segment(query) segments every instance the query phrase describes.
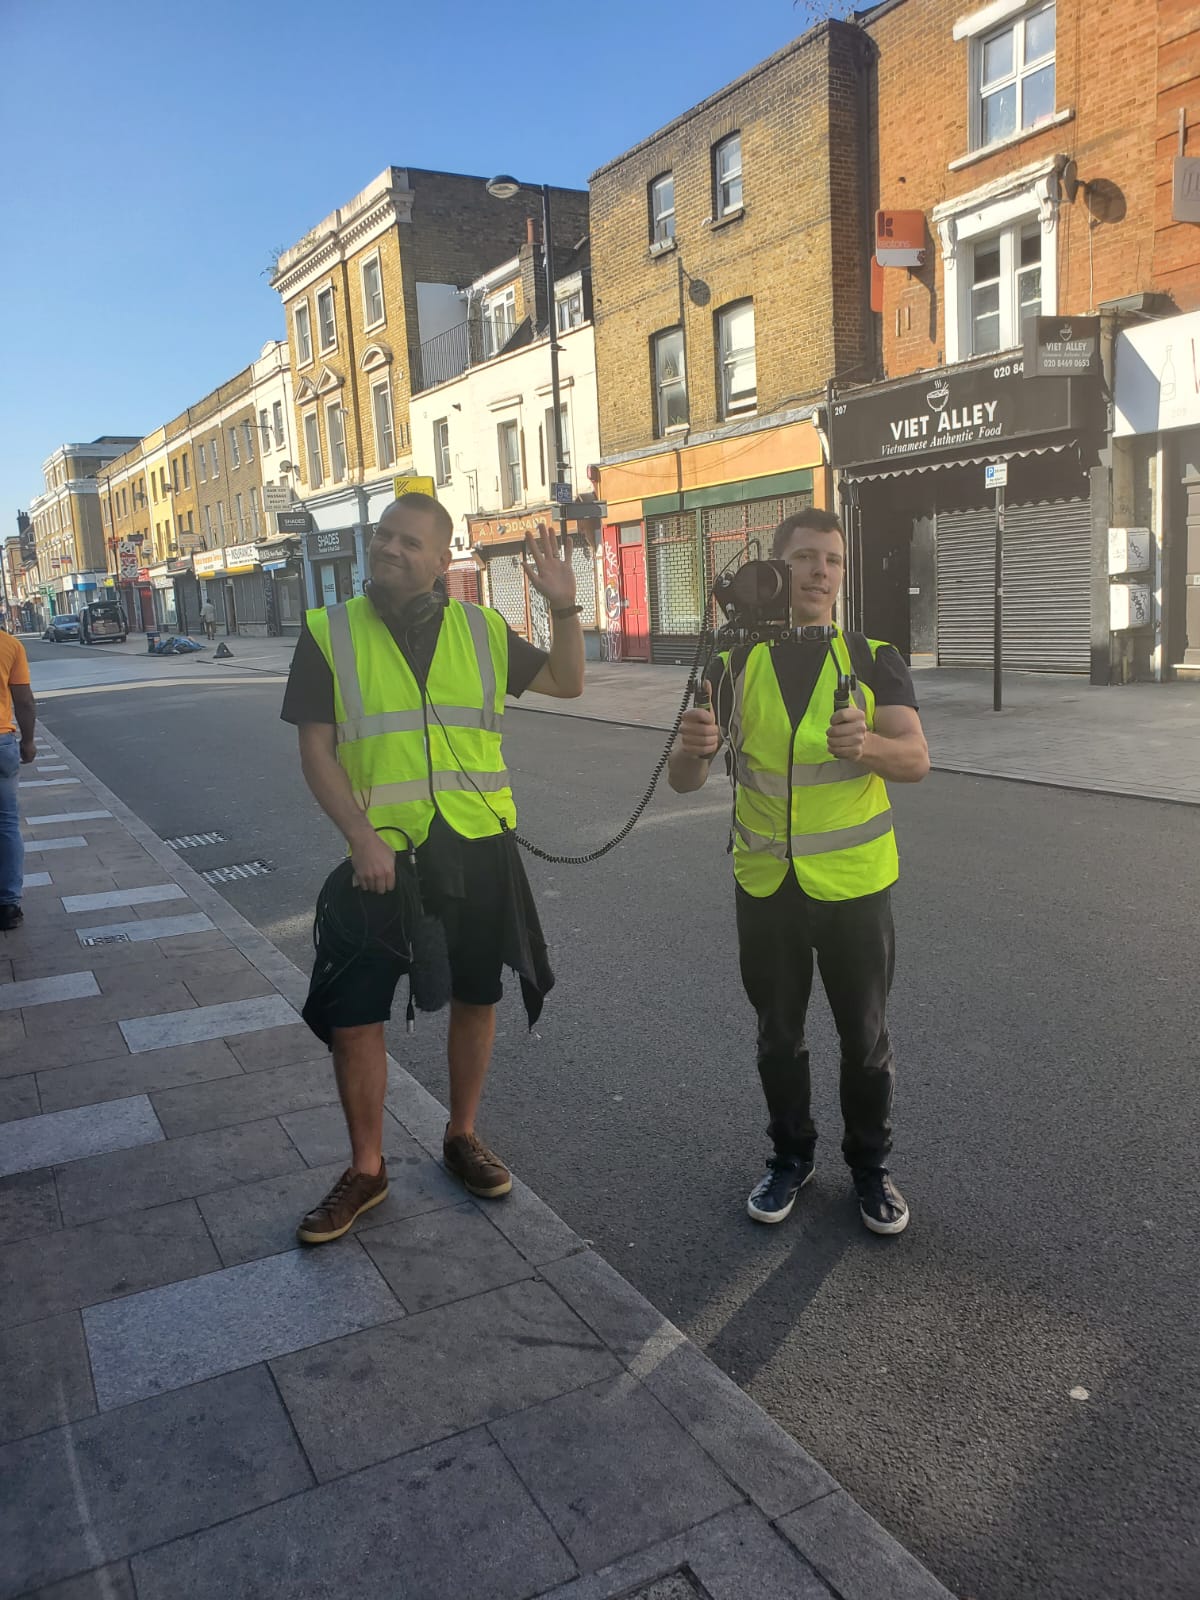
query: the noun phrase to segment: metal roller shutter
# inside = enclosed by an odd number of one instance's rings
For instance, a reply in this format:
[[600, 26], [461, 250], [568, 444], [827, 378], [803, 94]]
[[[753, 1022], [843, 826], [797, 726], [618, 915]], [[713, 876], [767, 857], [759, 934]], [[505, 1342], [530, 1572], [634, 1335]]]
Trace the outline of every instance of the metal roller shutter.
[[451, 565], [445, 576], [445, 585], [449, 597], [467, 603], [479, 604], [479, 577], [477, 569], [472, 565]]
[[950, 667], [985, 667], [991, 665], [993, 632], [994, 510], [974, 510], [939, 513], [937, 520], [937, 592], [938, 664]]
[[581, 622], [584, 627], [595, 627], [597, 622], [595, 558], [585, 542], [580, 539], [572, 542], [571, 561], [576, 580], [577, 601], [582, 607]]
[[[1091, 514], [1087, 499], [1017, 504], [1005, 507], [1003, 657], [1005, 666], [1017, 670], [1087, 675], [1090, 669]], [[994, 545], [994, 508], [939, 513], [937, 521], [938, 664], [953, 667], [990, 667], [992, 660]]]
[[1022, 670], [1088, 675], [1091, 663], [1090, 634], [1091, 598], [1091, 513], [1089, 500], [1077, 499], [1058, 502], [1016, 505], [1007, 510], [1005, 527], [1003, 645], [1004, 664]]
[[233, 578], [236, 613], [239, 626], [265, 626], [267, 622], [266, 592], [263, 574], [259, 571], [246, 574], [237, 575]]
[[519, 634], [525, 635], [528, 627], [525, 581], [519, 558], [512, 552], [488, 557], [487, 562], [490, 603]]

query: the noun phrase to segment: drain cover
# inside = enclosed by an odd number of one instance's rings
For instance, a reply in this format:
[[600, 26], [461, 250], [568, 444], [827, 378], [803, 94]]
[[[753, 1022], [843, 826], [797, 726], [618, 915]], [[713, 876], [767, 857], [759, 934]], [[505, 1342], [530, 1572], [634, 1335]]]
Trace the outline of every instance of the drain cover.
[[256, 860], [244, 863], [212, 868], [202, 871], [201, 876], [211, 884], [221, 883], [270, 874], [275, 870], [274, 864], [263, 860]]
[[84, 935], [81, 941], [84, 946], [90, 947], [127, 942], [132, 942], [130, 936], [126, 933], [113, 933], [91, 936]]
[[165, 844], [178, 851], [219, 843], [227, 842], [227, 836], [218, 830], [166, 839]]

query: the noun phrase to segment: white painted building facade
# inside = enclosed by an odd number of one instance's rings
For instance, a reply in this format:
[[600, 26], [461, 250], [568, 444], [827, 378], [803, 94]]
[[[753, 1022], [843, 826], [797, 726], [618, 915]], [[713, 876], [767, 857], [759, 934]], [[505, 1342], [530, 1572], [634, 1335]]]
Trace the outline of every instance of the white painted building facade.
[[[450, 512], [455, 524], [451, 592], [496, 606], [518, 632], [543, 644], [550, 638], [543, 605], [527, 586], [521, 560], [525, 530], [553, 519], [552, 490], [555, 474], [549, 342], [544, 334], [512, 350], [484, 358], [455, 377], [411, 397], [414, 473], [433, 478], [437, 498]], [[558, 336], [565, 475], [576, 497], [592, 490], [588, 471], [600, 458], [594, 331], [585, 320], [579, 283], [569, 277], [556, 284], [556, 315], [561, 327]], [[573, 555], [590, 654], [598, 654], [598, 551], [577, 537]], [[517, 280], [519, 264], [515, 260], [488, 276], [486, 305], [501, 303], [507, 282]]]

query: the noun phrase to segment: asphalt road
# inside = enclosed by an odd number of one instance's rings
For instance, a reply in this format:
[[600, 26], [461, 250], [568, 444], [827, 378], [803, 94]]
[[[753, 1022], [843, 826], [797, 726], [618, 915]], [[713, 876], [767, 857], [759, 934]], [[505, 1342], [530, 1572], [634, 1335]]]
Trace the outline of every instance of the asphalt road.
[[[895, 1173], [914, 1211], [909, 1232], [888, 1242], [861, 1230], [838, 1152], [834, 1040], [823, 1002], [813, 1006], [819, 1175], [785, 1226], [754, 1227], [742, 1208], [766, 1152], [749, 1013], [737, 982], [723, 787], [659, 801], [625, 844], [595, 867], [530, 869], [560, 983], [532, 1039], [514, 986], [504, 1007], [483, 1132], [530, 1184], [805, 1445], [957, 1594], [975, 1600], [1195, 1600], [1200, 1593], [1196, 1242], [1200, 1194], [1189, 1162], [1197, 1147], [1195, 810], [937, 774], [919, 788], [894, 791], [905, 874], [895, 896], [900, 955], [892, 1015], [899, 1060]], [[49, 699], [42, 708], [50, 728], [162, 836], [221, 829], [230, 842], [188, 854], [197, 868], [264, 857], [278, 870], [222, 892], [297, 963], [307, 963], [312, 900], [340, 847], [299, 779], [292, 731], [277, 722], [280, 682], [250, 674], [234, 684], [197, 679]], [[617, 829], [643, 787], [660, 735], [515, 709], [505, 731], [525, 832], [551, 850], [588, 850]], [[445, 1094], [441, 1019], [422, 1019], [414, 1040], [393, 1029], [392, 1051], [439, 1097]]]

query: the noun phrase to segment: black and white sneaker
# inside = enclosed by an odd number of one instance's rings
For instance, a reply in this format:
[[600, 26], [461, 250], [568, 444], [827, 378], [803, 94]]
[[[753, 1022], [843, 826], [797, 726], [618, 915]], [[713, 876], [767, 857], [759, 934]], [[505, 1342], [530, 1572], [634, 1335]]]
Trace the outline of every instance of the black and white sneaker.
[[881, 1235], [895, 1235], [904, 1231], [910, 1220], [908, 1204], [893, 1183], [886, 1168], [858, 1168], [853, 1170], [853, 1179], [863, 1223], [872, 1232]]
[[768, 1160], [766, 1173], [750, 1194], [747, 1203], [747, 1213], [754, 1221], [770, 1224], [782, 1222], [790, 1213], [800, 1190], [810, 1181], [814, 1173], [813, 1159], [775, 1155]]

